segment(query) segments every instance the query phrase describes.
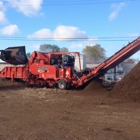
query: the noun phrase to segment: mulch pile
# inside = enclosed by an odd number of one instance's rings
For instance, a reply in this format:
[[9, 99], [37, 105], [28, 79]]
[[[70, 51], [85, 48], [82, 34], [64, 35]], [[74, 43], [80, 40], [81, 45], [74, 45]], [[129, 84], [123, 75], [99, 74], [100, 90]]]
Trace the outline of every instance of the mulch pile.
[[94, 80], [92, 81], [83, 89], [82, 93], [83, 93], [87, 95], [98, 95], [107, 94], [108, 92], [109, 91], [105, 88], [103, 86], [101, 82], [102, 81]]
[[84, 91], [88, 91], [101, 90], [103, 88], [102, 84], [98, 81], [96, 80], [94, 80], [90, 82], [84, 89]]
[[[113, 97], [127, 100], [132, 101], [140, 102], [140, 61], [131, 71], [131, 72], [126, 75], [121, 81], [116, 84], [112, 91], [110, 91], [110, 92], [103, 87], [100, 81], [94, 80], [89, 83], [82, 91], [82, 93], [87, 94], [104, 94], [109, 93], [108, 95], [111, 97]], [[0, 78], [0, 89], [17, 89], [23, 87], [24, 87], [22, 83], [16, 82], [12, 82], [8, 80], [1, 80]]]
[[110, 93], [110, 95], [109, 93], [110, 97], [114, 97], [122, 99], [127, 99], [125, 100], [140, 102], [140, 62], [129, 72], [131, 73], [129, 73], [119, 82], [117, 84]]

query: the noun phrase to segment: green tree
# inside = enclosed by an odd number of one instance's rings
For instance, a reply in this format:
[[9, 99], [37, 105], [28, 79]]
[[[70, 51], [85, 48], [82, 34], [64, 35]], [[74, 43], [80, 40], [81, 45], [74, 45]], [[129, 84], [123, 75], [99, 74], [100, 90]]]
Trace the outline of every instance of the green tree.
[[46, 44], [42, 44], [44, 45], [40, 45], [39, 50], [45, 52], [60, 52], [60, 47], [59, 47], [56, 45]]
[[26, 55], [29, 60], [31, 56], [31, 53], [29, 51]]
[[104, 61], [106, 58], [105, 49], [103, 48], [98, 44], [91, 46], [86, 46], [83, 50], [83, 54], [86, 56], [87, 60], [87, 61], [91, 62]]
[[69, 52], [68, 48], [64, 47], [62, 47], [61, 49], [60, 47], [60, 52]]

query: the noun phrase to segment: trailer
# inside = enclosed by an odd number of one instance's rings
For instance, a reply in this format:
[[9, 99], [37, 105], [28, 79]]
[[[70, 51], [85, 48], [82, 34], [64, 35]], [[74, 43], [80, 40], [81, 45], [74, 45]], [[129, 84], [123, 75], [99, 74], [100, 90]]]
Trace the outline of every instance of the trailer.
[[[59, 52], [47, 53], [35, 51], [32, 53], [30, 59], [28, 60], [26, 56], [26, 51], [25, 46], [11, 47], [8, 48], [4, 50], [1, 50], [0, 59], [1, 59], [6, 62], [15, 65], [13, 66], [5, 67], [4, 69], [0, 71], [0, 77], [3, 78], [7, 78], [12, 80], [13, 81], [17, 79], [21, 79], [22, 80], [26, 83], [30, 85], [39, 85], [49, 87], [58, 87], [59, 89], [63, 89], [63, 90], [68, 88], [73, 87], [77, 88], [83, 85], [89, 81], [95, 78], [101, 79], [108, 70], [115, 67], [115, 66], [119, 64], [131, 56], [135, 53], [140, 50], [140, 37], [139, 37], [130, 43], [129, 43], [124, 47], [109, 58], [96, 67], [92, 69], [86, 68], [81, 70], [80, 53], [78, 52]], [[75, 58], [78, 58], [79, 64], [79, 71], [76, 71], [75, 66]]]

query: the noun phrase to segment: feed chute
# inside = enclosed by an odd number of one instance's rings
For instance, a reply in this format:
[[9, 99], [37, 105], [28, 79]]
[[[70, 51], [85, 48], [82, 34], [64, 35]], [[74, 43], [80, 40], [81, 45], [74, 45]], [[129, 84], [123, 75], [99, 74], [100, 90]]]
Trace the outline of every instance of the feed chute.
[[15, 47], [9, 47], [4, 50], [0, 50], [0, 59], [10, 64], [15, 65], [23, 65], [27, 63], [28, 61], [26, 54], [25, 46], [19, 46]]

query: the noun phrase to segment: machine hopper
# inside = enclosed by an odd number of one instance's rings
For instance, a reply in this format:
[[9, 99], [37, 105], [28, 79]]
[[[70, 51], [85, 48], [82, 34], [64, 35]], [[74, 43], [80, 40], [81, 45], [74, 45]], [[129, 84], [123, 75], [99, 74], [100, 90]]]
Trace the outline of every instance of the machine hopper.
[[10, 64], [15, 65], [23, 65], [27, 63], [28, 61], [26, 54], [25, 46], [18, 46], [14, 47], [9, 47], [4, 50], [0, 50], [0, 59]]

